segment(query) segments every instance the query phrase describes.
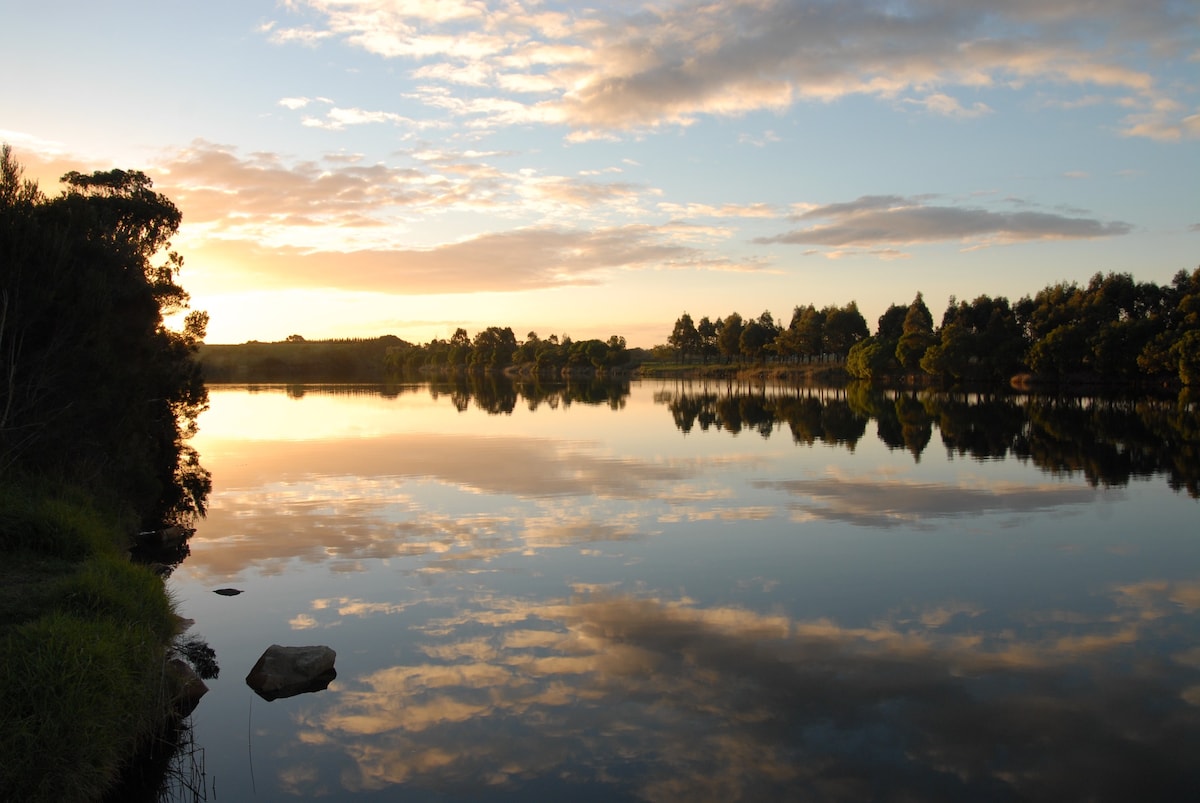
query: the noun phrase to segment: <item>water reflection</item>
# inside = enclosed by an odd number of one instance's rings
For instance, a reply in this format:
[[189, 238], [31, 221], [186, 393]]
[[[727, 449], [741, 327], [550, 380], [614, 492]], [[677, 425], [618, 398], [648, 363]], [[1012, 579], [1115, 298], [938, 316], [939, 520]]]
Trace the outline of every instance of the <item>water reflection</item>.
[[769, 438], [779, 426], [786, 426], [795, 442], [837, 444], [853, 450], [874, 420], [878, 438], [890, 447], [909, 451], [918, 463], [931, 441], [935, 427], [948, 454], [981, 459], [1025, 458], [1051, 474], [1082, 474], [1091, 485], [1120, 486], [1135, 478], [1165, 475], [1170, 487], [1200, 499], [1200, 410], [1192, 403], [1147, 398], [1139, 400], [1004, 394], [1000, 395], [884, 392], [856, 383], [844, 391], [806, 388], [761, 388], [754, 390], [659, 393], [680, 430], [717, 428], [736, 434], [747, 428]]
[[[280, 570], [283, 557], [322, 563], [335, 559], [351, 570], [359, 559], [437, 554], [438, 562], [423, 567], [430, 572], [451, 561], [461, 567], [483, 563], [500, 554], [561, 545], [625, 539], [635, 534], [633, 524], [614, 510], [600, 522], [555, 498], [647, 500], [663, 495], [663, 488], [690, 478], [700, 470], [695, 462], [659, 463], [599, 453], [593, 443], [530, 438], [479, 438], [449, 434], [413, 433], [352, 441], [330, 440], [273, 442], [268, 450], [260, 442], [226, 450], [219, 503], [211, 512], [204, 532], [218, 533], [224, 549], [209, 549], [190, 558], [191, 567], [225, 577], [251, 564], [267, 572]], [[467, 515], [441, 510], [425, 495], [435, 485], [454, 493], [498, 498], [488, 511]], [[532, 512], [511, 499], [547, 500]]]
[[[209, 515], [172, 582], [234, 680], [217, 679], [196, 715], [198, 739], [228, 798], [615, 800], [1186, 800], [1200, 781], [1200, 548], [1192, 534], [1196, 502], [1146, 477], [1187, 485], [1197, 430], [1194, 409], [1173, 404], [766, 389], [735, 389], [663, 383], [576, 397], [489, 385], [408, 388], [394, 395], [216, 391], [202, 449], [216, 481]], [[322, 694], [255, 705], [248, 739], [244, 673], [270, 643], [329, 645], [337, 651], [339, 678]], [[229, 599], [210, 592], [228, 583], [247, 591]]]
[[630, 392], [629, 380], [615, 379], [578, 379], [567, 382], [546, 382], [536, 377], [516, 379], [494, 374], [466, 374], [434, 380], [428, 386], [434, 398], [446, 395], [458, 410], [465, 411], [473, 403], [477, 408], [490, 414], [512, 414], [520, 401], [532, 412], [542, 405], [555, 409], [575, 403], [590, 405], [606, 405], [615, 411], [622, 408]]
[[[1200, 583], [1146, 582], [1110, 590], [1104, 608], [1089, 617], [1047, 611], [1020, 627], [979, 628], [979, 610], [942, 608], [853, 628], [730, 607], [701, 607], [684, 600], [592, 593], [542, 602], [486, 596], [455, 615], [431, 619], [423, 627], [422, 660], [380, 668], [351, 680], [332, 706], [301, 721], [296, 746], [331, 743], [353, 760], [354, 772], [340, 775], [350, 791], [404, 784], [429, 790], [536, 789], [535, 779], [554, 778], [558, 794], [653, 800], [1081, 800], [1186, 799], [1200, 780], [1195, 758], [1200, 738], [1200, 649], [1182, 650], [1176, 640], [1200, 602]], [[321, 602], [317, 613], [364, 614]]]
[[812, 480], [789, 480], [759, 483], [760, 486], [783, 491], [796, 498], [791, 506], [800, 519], [819, 519], [838, 520], [869, 527], [886, 528], [905, 526], [923, 530], [931, 528], [934, 520], [1002, 513], [1020, 513], [1047, 512], [1067, 506], [1089, 504], [1096, 500], [1097, 492], [1086, 487], [1051, 485], [994, 485], [980, 487], [872, 479], [861, 477], [824, 477]]

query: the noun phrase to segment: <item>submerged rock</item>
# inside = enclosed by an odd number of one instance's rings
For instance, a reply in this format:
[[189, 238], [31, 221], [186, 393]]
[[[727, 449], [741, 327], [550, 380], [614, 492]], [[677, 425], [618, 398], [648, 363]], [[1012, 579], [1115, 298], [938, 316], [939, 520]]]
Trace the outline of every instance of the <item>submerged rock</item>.
[[246, 678], [246, 684], [267, 701], [294, 696], [300, 694], [324, 690], [336, 676], [334, 665], [336, 654], [329, 646], [310, 646], [290, 647], [271, 645], [258, 660]]

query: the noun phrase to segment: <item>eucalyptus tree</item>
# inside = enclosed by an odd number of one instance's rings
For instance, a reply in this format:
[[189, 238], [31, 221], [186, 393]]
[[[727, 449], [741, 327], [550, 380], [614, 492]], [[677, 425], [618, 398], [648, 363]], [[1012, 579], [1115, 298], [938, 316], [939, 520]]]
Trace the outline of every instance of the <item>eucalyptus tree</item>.
[[[61, 177], [66, 189], [51, 199], [24, 177], [7, 145], [0, 158], [0, 360], [0, 467], [57, 475], [67, 481], [103, 487], [148, 520], [202, 511], [210, 481], [186, 441], [208, 399], [194, 353], [206, 330], [208, 314], [188, 309], [189, 296], [175, 280], [184, 260], [169, 248], [183, 217], [171, 200], [153, 191], [151, 179], [140, 171], [71, 172]], [[163, 321], [171, 314], [184, 317], [181, 330], [170, 330]]]
[[690, 355], [699, 353], [701, 346], [701, 338], [693, 320], [689, 313], [685, 312], [676, 320], [671, 334], [668, 338], [668, 343], [677, 351], [680, 362], [686, 362]]

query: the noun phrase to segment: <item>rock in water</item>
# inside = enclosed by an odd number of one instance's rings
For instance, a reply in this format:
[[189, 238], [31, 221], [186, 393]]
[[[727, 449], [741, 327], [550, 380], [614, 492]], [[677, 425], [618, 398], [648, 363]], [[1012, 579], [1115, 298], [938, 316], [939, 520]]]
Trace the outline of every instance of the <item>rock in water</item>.
[[329, 646], [310, 646], [290, 647], [271, 645], [258, 660], [246, 678], [246, 683], [261, 697], [269, 701], [325, 689], [336, 676], [334, 665], [336, 654]]
[[214, 590], [214, 593], [225, 596], [232, 596], [237, 595], [243, 593], [243, 591], [238, 589], [230, 588], [221, 588]]
[[180, 717], [187, 717], [195, 710], [200, 700], [209, 690], [207, 686], [189, 664], [179, 659], [171, 659], [168, 663], [169, 671], [173, 673], [177, 682], [177, 690], [175, 702], [176, 711]]

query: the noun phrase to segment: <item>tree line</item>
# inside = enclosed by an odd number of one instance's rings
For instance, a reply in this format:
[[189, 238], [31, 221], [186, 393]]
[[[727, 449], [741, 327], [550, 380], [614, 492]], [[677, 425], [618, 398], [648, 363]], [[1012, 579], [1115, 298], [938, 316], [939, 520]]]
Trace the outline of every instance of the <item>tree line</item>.
[[853, 346], [869, 335], [869, 328], [855, 301], [843, 306], [829, 306], [819, 310], [811, 304], [805, 307], [796, 306], [787, 328], [777, 324], [770, 311], [764, 311], [758, 318], [745, 320], [737, 311], [723, 318], [703, 317], [697, 324], [686, 311], [677, 320], [666, 342], [681, 362], [722, 360], [727, 363], [747, 360], [757, 362], [769, 359], [789, 361], [833, 361], [845, 359]]
[[198, 357], [206, 380], [212, 382], [376, 382], [386, 379], [385, 363], [389, 350], [407, 345], [401, 338], [391, 335], [374, 338], [352, 338], [321, 340], [307, 340], [299, 335], [291, 335], [281, 342], [250, 341], [242, 344], [201, 344]]
[[499, 370], [514, 366], [539, 374], [559, 374], [565, 372], [607, 372], [622, 368], [631, 362], [632, 354], [623, 336], [613, 335], [606, 341], [597, 339], [573, 340], [569, 335], [551, 335], [543, 339], [534, 331], [529, 332], [524, 341], [518, 342], [511, 327], [490, 326], [471, 337], [461, 326], [449, 339], [435, 339], [423, 345], [403, 344], [389, 348], [385, 361], [388, 369], [396, 373], [416, 371], [455, 373]]
[[1136, 281], [1127, 273], [1095, 274], [1086, 285], [1062, 282], [1011, 303], [1007, 298], [982, 295], [969, 302], [951, 297], [938, 326], [920, 291], [908, 305], [891, 304], [878, 321], [873, 335], [854, 302], [841, 307], [796, 306], [788, 326], [777, 325], [769, 311], [746, 322], [736, 312], [723, 318], [702, 318], [697, 325], [686, 311], [676, 321], [667, 343], [681, 361], [713, 361], [792, 362], [844, 360], [848, 372], [857, 379], [878, 380], [923, 374], [950, 382], [1006, 380], [1022, 372], [1055, 379], [1093, 379], [1110, 382], [1175, 379], [1185, 384], [1200, 384], [1200, 270], [1179, 271], [1168, 285]]

